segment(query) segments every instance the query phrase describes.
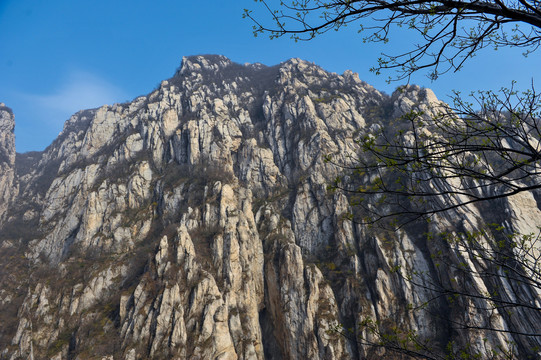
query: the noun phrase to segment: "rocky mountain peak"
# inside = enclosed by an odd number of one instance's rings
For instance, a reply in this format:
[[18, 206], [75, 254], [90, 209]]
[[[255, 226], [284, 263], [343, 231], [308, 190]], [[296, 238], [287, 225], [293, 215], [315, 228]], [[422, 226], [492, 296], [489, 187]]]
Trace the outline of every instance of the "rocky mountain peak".
[[217, 72], [233, 64], [231, 60], [226, 57], [222, 55], [198, 55], [194, 56], [183, 56], [179, 72], [181, 74], [204, 71]]
[[[438, 101], [431, 91], [410, 85], [387, 97], [348, 71], [339, 76], [305, 60], [291, 59], [279, 65], [237, 64], [220, 55], [185, 56], [177, 73], [151, 92], [128, 103], [77, 112], [66, 123], [60, 136], [43, 152], [16, 157], [15, 164], [24, 171], [14, 174], [13, 114], [4, 105], [0, 105], [0, 150], [6, 149], [6, 160], [0, 166], [0, 359], [29, 358], [32, 350], [37, 358], [72, 359], [98, 358], [131, 360], [152, 358], [205, 359], [335, 359], [394, 358], [381, 347], [371, 347], [356, 339], [379, 343], [366, 324], [381, 324], [381, 330], [404, 329], [441, 350], [451, 343], [485, 353], [525, 340], [478, 330], [497, 320], [504, 327], [526, 334], [536, 330], [532, 324], [513, 321], [504, 310], [486, 311], [487, 303], [451, 301], [424, 287], [417, 291], [393, 269], [418, 272], [424, 285], [443, 281], [487, 293], [493, 284], [481, 278], [459, 277], [439, 270], [433, 255], [444, 256], [455, 268], [476, 267], [474, 256], [466, 265], [457, 249], [427, 241], [426, 232], [443, 231], [436, 222], [389, 233], [346, 220], [352, 209], [348, 192], [328, 190], [328, 184], [344, 173], [344, 169], [324, 159], [330, 154], [336, 164], [348, 164], [361, 154], [359, 139], [375, 128], [399, 120], [402, 113]], [[507, 225], [512, 228], [541, 219], [535, 201], [509, 201], [503, 205], [516, 214], [533, 214], [509, 218]], [[447, 316], [466, 320], [468, 329], [451, 332]], [[494, 213], [477, 213], [476, 223], [493, 222]], [[541, 315], [532, 311], [516, 317], [541, 323]], [[350, 331], [350, 338], [340, 335], [341, 324]], [[455, 215], [461, 218], [475, 212], [469, 211]], [[498, 292], [513, 291], [505, 284]]]
[[426, 88], [415, 85], [404, 85], [406, 86], [401, 86], [396, 89], [391, 96], [391, 100], [394, 104], [395, 110], [394, 116], [401, 116], [413, 110], [418, 111], [431, 113], [440, 106], [445, 104], [439, 100], [431, 89]]
[[1, 225], [3, 216], [7, 210], [8, 204], [16, 192], [16, 188], [13, 183], [14, 177], [14, 170], [16, 154], [15, 143], [15, 133], [14, 135], [15, 123], [14, 116], [12, 110], [3, 103], [0, 103], [0, 223]]
[[12, 110], [3, 103], [0, 103], [0, 163], [4, 163], [10, 166], [13, 166], [15, 161], [15, 137], [14, 132], [15, 126], [15, 122]]

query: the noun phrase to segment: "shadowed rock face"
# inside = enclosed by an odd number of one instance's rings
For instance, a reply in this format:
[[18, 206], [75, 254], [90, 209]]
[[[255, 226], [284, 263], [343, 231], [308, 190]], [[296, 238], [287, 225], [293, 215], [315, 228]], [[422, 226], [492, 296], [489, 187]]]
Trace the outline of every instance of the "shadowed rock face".
[[[431, 91], [410, 86], [388, 98], [349, 72], [338, 75], [296, 58], [271, 68], [258, 64], [239, 65], [220, 55], [183, 58], [179, 71], [148, 95], [127, 103], [82, 111], [69, 118], [61, 134], [43, 153], [19, 154], [15, 163], [12, 114], [0, 106], [0, 219], [5, 218], [0, 233], [2, 265], [0, 276], [0, 320], [6, 324], [0, 332], [0, 358], [29, 357], [32, 347], [35, 358], [84, 359], [95, 356], [107, 359], [179, 358], [202, 359], [363, 359], [398, 355], [356, 340], [360, 336], [368, 340], [378, 340], [363, 324], [370, 317], [384, 329], [397, 328], [415, 331], [421, 340], [429, 339], [438, 352], [450, 341], [484, 351], [509, 347], [508, 341], [515, 341], [519, 352], [531, 345], [524, 339], [478, 329], [490, 324], [539, 333], [539, 314], [520, 314], [520, 319], [489, 311], [481, 300], [450, 301], [423, 288], [415, 288], [392, 270], [397, 265], [420, 274], [426, 282], [449, 282], [453, 275], [435, 264], [431, 254], [442, 252], [457, 263], [463, 260], [452, 247], [426, 241], [426, 233], [491, 223], [503, 214], [508, 228], [527, 233], [541, 223], [541, 213], [531, 193], [501, 201], [491, 212], [468, 207], [428, 224], [408, 227], [396, 233], [385, 233], [343, 220], [350, 209], [347, 194], [327, 191], [327, 184], [343, 170], [323, 160], [327, 153], [346, 165], [358, 151], [356, 136], [382, 120], [373, 117], [374, 109], [386, 108], [385, 113], [397, 117], [415, 107], [425, 109], [438, 101]], [[481, 279], [465, 277], [455, 282], [457, 287], [482, 292], [490, 286]], [[449, 318], [467, 321], [473, 329], [458, 331], [449, 326]], [[343, 325], [350, 336], [340, 336], [336, 326]], [[531, 291], [513, 285], [509, 291]], [[425, 311], [411, 311], [426, 302]]]

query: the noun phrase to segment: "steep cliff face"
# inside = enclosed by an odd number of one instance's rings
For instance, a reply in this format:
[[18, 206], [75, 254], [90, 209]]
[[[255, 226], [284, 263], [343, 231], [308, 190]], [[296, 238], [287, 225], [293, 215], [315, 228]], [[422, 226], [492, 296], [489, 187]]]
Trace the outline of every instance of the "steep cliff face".
[[16, 193], [16, 187], [13, 181], [14, 177], [15, 155], [16, 157], [15, 146], [14, 126], [15, 127], [14, 117], [11, 109], [0, 103], [0, 224], [7, 210], [8, 204]]
[[[323, 160], [330, 153], [344, 165], [359, 151], [356, 136], [378, 122], [371, 114], [383, 106], [390, 117], [438, 101], [430, 91], [411, 86], [389, 98], [358, 79], [356, 73], [334, 74], [296, 58], [271, 68], [258, 64], [238, 65], [221, 56], [185, 57], [177, 73], [151, 93], [132, 102], [83, 111], [73, 115], [58, 138], [43, 153], [18, 155], [16, 180], [13, 143], [3, 136], [13, 129], [11, 113], [0, 108], [0, 154], [8, 148], [0, 176], [0, 195], [17, 201], [0, 201], [6, 220], [0, 233], [1, 246], [14, 256], [2, 258], [0, 313], [7, 326], [0, 333], [1, 357], [11, 359], [26, 357], [65, 359], [101, 358], [106, 359], [182, 358], [199, 359], [357, 359], [396, 355], [365, 341], [379, 341], [366, 322], [372, 318], [382, 329], [403, 328], [442, 351], [450, 341], [487, 353], [517, 343], [516, 354], [535, 345], [535, 341], [482, 330], [488, 323], [522, 331], [539, 333], [539, 313], [523, 313], [521, 320], [496, 312], [488, 312], [482, 300], [465, 303], [440, 297], [426, 288], [413, 289], [412, 284], [396, 274], [396, 265], [417, 272], [427, 282], [451, 281], [452, 275], [437, 266], [432, 254], [443, 252], [460, 264], [460, 251], [427, 241], [425, 233], [447, 231], [467, 223], [474, 227], [493, 221], [495, 214], [470, 207], [430, 223], [388, 234], [347, 221], [343, 216], [351, 210], [346, 193], [327, 191], [327, 184], [343, 170]], [[541, 223], [541, 213], [531, 193], [500, 202], [509, 228], [526, 233]], [[461, 279], [456, 284], [482, 292], [488, 288], [482, 279]], [[462, 318], [472, 327], [458, 331], [449, 326], [449, 318]], [[412, 310], [424, 306], [428, 311]]]

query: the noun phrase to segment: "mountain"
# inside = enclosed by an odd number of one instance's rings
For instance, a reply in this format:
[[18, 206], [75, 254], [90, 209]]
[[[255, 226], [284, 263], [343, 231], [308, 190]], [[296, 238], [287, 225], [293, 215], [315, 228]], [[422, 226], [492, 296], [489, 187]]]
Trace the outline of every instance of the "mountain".
[[[336, 161], [346, 165], [359, 150], [358, 135], [392, 117], [397, 119], [408, 111], [440, 102], [430, 90], [408, 85], [388, 97], [347, 71], [342, 76], [295, 58], [270, 68], [260, 64], [237, 64], [220, 55], [185, 57], [178, 71], [151, 93], [127, 103], [76, 112], [67, 122], [58, 138], [43, 152], [15, 154], [12, 111], [0, 104], [0, 318], [0, 357], [7, 359], [29, 358], [74, 359], [343, 359], [408, 358], [399, 344], [416, 343], [418, 353], [442, 355], [450, 348], [495, 357], [535, 358], [540, 341], [541, 325], [540, 296], [536, 289], [507, 279], [472, 275], [480, 272], [457, 272], [456, 268], [479, 269], [483, 261], [449, 243], [433, 242], [427, 234], [473, 228], [503, 220], [507, 229], [525, 234], [535, 232], [541, 223], [541, 211], [533, 193], [522, 193], [482, 208], [470, 205], [441, 216], [438, 221], [409, 226], [395, 232], [350, 222], [344, 216], [352, 210], [347, 193], [326, 188], [344, 169], [324, 160], [331, 153]], [[532, 299], [531, 309], [493, 309], [482, 295], [498, 287], [499, 296], [512, 299], [522, 292]], [[477, 296], [455, 297], [432, 291], [431, 284], [445, 284]], [[420, 286], [397, 273], [397, 266], [416, 274]], [[443, 257], [450, 263], [443, 266], [436, 259]], [[383, 346], [385, 338], [396, 347]], [[490, 331], [491, 326], [509, 331]]]
[[15, 168], [15, 143], [14, 130], [15, 124], [13, 114], [11, 110], [4, 103], [0, 103], [0, 187], [0, 219], [2, 218], [7, 210], [7, 206], [16, 190], [14, 182]]

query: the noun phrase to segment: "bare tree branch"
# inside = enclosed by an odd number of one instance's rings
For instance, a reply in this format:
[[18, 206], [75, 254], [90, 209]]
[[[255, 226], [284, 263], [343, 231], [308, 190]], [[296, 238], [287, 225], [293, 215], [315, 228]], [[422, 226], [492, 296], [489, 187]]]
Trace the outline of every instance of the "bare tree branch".
[[413, 49], [401, 54], [384, 55], [372, 70], [378, 74], [383, 69], [397, 69], [397, 79], [407, 79], [413, 72], [427, 68], [433, 68], [429, 76], [433, 79], [446, 72], [459, 70], [462, 65], [479, 50], [488, 47], [502, 47], [525, 48], [526, 53], [530, 53], [538, 49], [541, 44], [541, 7], [538, 1], [530, 0], [513, 1], [509, 0], [485, 1], [432, 1], [410, 0], [396, 1], [366, 0], [336, 1], [304, 0], [288, 3], [280, 1], [279, 5], [271, 6], [272, 2], [263, 0], [263, 7], [269, 16], [246, 9], [243, 16], [254, 21], [254, 34], [268, 33], [273, 38], [289, 35], [296, 41], [305, 41], [331, 30], [336, 30], [353, 23], [359, 23], [360, 31], [365, 33], [364, 41], [377, 42], [388, 42], [393, 28], [397, 27], [406, 28], [415, 33], [422, 39], [422, 43], [414, 45]]

